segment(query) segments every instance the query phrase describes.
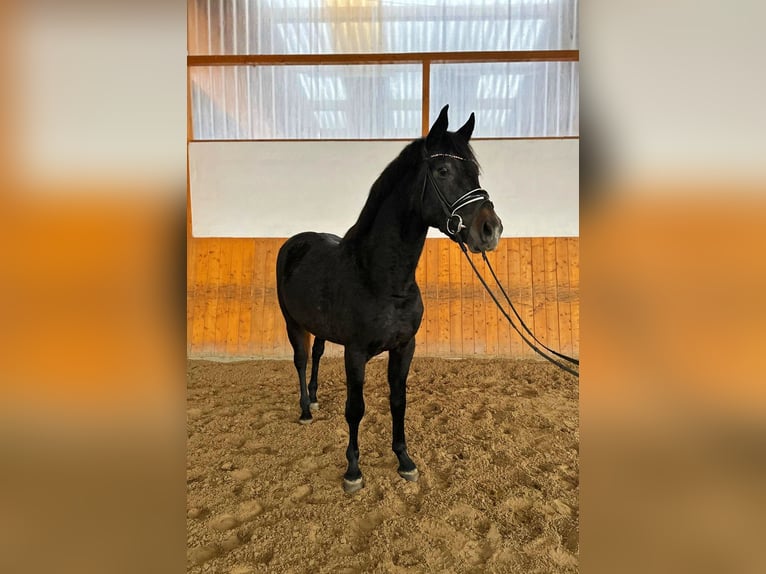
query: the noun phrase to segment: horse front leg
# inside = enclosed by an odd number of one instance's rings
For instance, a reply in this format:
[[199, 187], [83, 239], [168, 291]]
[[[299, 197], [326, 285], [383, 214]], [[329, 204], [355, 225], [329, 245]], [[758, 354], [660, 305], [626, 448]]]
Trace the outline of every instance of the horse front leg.
[[405, 436], [404, 423], [406, 408], [406, 383], [410, 366], [415, 351], [415, 339], [413, 338], [401, 347], [389, 351], [388, 374], [388, 379], [390, 390], [390, 406], [392, 418], [392, 448], [398, 459], [399, 463], [398, 474], [409, 481], [417, 481], [419, 473], [415, 464], [408, 455]]
[[349, 494], [357, 491], [364, 486], [362, 474], [359, 468], [359, 457], [358, 434], [359, 426], [365, 411], [365, 406], [363, 394], [363, 388], [366, 363], [368, 359], [367, 354], [347, 347], [344, 354], [347, 385], [347, 396], [345, 408], [345, 415], [349, 428], [349, 442], [346, 453], [348, 467], [344, 477], [344, 491]]

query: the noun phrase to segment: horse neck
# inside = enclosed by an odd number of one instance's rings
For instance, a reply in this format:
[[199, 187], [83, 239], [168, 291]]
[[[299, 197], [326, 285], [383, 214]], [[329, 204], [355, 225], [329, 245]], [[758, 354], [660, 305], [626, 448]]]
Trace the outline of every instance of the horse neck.
[[414, 282], [416, 268], [423, 249], [428, 228], [414, 208], [413, 201], [402, 201], [402, 197], [413, 197], [414, 190], [396, 189], [383, 201], [368, 229], [354, 238], [353, 247], [357, 261], [368, 275], [377, 290], [393, 294], [406, 292]]

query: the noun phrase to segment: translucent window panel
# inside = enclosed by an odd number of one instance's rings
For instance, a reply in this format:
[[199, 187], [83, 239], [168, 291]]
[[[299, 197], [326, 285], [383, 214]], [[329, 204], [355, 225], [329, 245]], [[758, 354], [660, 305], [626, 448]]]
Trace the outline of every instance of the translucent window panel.
[[303, 54], [534, 50], [576, 49], [578, 44], [577, 31], [578, 0], [238, 0], [188, 0], [188, 40], [190, 54]]
[[419, 64], [391, 65], [259, 66], [194, 67], [189, 69], [191, 83], [193, 134], [195, 140], [230, 139], [409, 139], [419, 137], [421, 126], [422, 92], [422, 69]]
[[476, 113], [476, 124], [473, 137], [552, 137], [577, 136], [579, 132], [579, 66], [577, 62], [532, 62], [520, 63], [432, 64], [431, 69], [430, 105], [429, 114], [432, 123], [444, 104], [450, 104], [450, 118], [461, 118], [464, 122], [472, 111]]

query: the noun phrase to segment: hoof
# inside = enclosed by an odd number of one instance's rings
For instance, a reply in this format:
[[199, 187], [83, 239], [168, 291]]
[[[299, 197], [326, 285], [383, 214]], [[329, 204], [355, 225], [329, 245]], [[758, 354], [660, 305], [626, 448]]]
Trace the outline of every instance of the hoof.
[[303, 425], [307, 425], [312, 423], [313, 422], [313, 418], [309, 418], [305, 419], [301, 418], [300, 420], [299, 418], [299, 423]]
[[403, 471], [399, 470], [398, 473], [401, 477], [408, 481], [417, 482], [419, 476], [419, 472], [417, 468], [410, 471]]
[[344, 492], [347, 494], [352, 494], [356, 492], [361, 489], [364, 485], [364, 480], [362, 476], [360, 478], [353, 480], [344, 479], [343, 486]]
[[310, 411], [318, 411], [319, 409], [319, 403], [317, 402], [311, 402], [309, 406]]

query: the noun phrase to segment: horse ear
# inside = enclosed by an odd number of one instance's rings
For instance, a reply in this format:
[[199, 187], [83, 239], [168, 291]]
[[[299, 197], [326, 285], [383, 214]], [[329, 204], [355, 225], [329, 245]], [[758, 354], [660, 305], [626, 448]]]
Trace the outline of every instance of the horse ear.
[[448, 113], [449, 103], [442, 108], [437, 119], [432, 126], [426, 138], [426, 146], [430, 148], [446, 133], [448, 125]]
[[472, 112], [469, 118], [465, 124], [456, 132], [464, 137], [467, 142], [469, 140], [473, 132], [475, 124], [475, 116], [473, 112]]

